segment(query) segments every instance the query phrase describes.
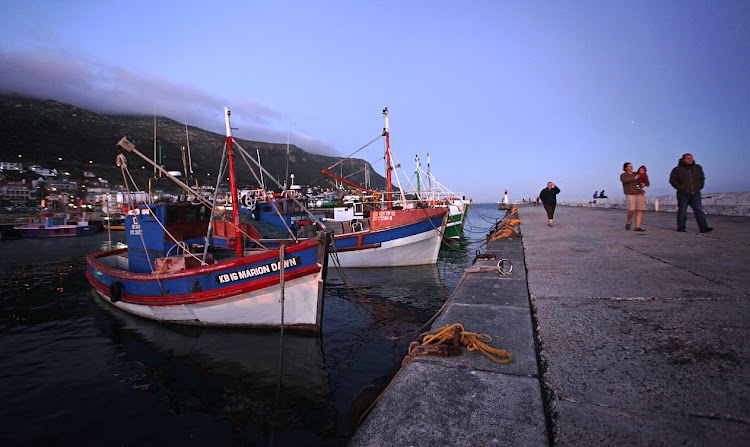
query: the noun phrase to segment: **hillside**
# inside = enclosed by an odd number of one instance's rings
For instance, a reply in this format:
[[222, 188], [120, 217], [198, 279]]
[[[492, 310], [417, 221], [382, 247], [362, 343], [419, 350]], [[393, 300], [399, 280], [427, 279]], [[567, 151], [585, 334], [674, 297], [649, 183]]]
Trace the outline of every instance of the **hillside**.
[[[103, 115], [54, 101], [0, 96], [0, 161], [31, 163], [70, 172], [73, 178], [81, 178], [84, 171], [91, 171], [113, 183], [122, 183], [122, 175], [114, 163], [117, 152], [116, 143], [125, 135], [142, 153], [153, 156], [153, 138], [154, 116]], [[193, 166], [196, 178], [214, 179], [220, 163], [220, 150], [223, 146], [224, 136], [188, 125]], [[163, 117], [156, 117], [157, 140], [161, 148], [163, 166], [170, 170], [183, 171], [181, 147], [186, 146], [185, 124]], [[337, 162], [340, 158], [312, 154], [292, 145], [289, 148], [289, 172], [295, 174], [295, 184], [327, 185], [320, 171]], [[243, 147], [252, 155], [259, 151], [264, 168], [282, 181], [286, 170], [286, 145], [237, 139]], [[343, 164], [344, 174], [360, 171], [366, 162], [360, 159], [348, 159]], [[239, 185], [257, 185], [250, 172], [238, 166]], [[373, 171], [370, 165], [371, 183], [374, 187], [385, 187], [385, 179]], [[364, 173], [360, 172], [349, 178], [354, 182], [364, 184]], [[146, 164], [129, 156], [131, 168]], [[154, 169], [146, 167], [148, 173]]]

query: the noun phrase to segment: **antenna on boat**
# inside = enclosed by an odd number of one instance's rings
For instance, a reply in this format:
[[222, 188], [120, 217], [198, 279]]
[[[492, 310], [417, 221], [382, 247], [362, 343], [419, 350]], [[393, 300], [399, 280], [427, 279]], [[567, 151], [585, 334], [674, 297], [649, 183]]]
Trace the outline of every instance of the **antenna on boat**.
[[284, 184], [284, 190], [288, 189], [287, 186], [287, 181], [289, 177], [289, 161], [290, 155], [289, 140], [289, 132], [290, 132], [289, 128], [290, 124], [288, 123], [287, 141], [286, 152], [286, 168]]
[[233, 137], [232, 136], [232, 129], [230, 125], [230, 118], [231, 112], [228, 107], [225, 107], [225, 117], [226, 135], [228, 139]]

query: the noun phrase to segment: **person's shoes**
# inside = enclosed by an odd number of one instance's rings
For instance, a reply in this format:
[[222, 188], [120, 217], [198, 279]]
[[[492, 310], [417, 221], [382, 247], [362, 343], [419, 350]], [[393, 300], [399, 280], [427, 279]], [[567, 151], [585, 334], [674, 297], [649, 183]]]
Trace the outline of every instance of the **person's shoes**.
[[630, 223], [626, 223], [625, 228], [626, 230], [630, 230], [631, 226], [631, 224]]
[[713, 228], [709, 227], [707, 227], [705, 228], [700, 230], [700, 233], [707, 233], [713, 231]]
[[678, 229], [675, 231], [680, 232], [686, 232], [686, 229]]
[[549, 223], [548, 224], [549, 227], [553, 227], [553, 224]]
[[640, 228], [637, 228], [633, 231], [640, 232], [645, 232], [645, 230], [639, 227]]

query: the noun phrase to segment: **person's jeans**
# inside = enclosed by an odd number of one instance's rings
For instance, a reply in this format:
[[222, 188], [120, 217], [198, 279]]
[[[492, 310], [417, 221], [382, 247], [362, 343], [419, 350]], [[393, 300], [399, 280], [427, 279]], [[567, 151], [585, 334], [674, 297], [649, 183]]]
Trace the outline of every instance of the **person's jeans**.
[[686, 229], [687, 211], [688, 204], [691, 207], [695, 215], [696, 220], [700, 230], [708, 228], [705, 212], [702, 209], [702, 202], [701, 193], [694, 195], [677, 194], [678, 209], [677, 216], [677, 229], [682, 230]]

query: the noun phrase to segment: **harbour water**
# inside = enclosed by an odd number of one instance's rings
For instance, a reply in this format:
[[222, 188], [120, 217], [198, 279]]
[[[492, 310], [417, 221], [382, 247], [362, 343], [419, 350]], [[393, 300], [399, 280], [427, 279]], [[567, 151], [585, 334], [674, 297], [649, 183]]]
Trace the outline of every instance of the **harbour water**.
[[[95, 297], [85, 277], [85, 254], [108, 248], [107, 232], [79, 238], [1, 240], [0, 244], [0, 380], [0, 444], [4, 446], [37, 445], [177, 445], [186, 446], [215, 445], [344, 446], [352, 436], [351, 410], [362, 390], [377, 379], [386, 380], [398, 370], [406, 349], [450, 295], [493, 223], [502, 216], [495, 204], [473, 204], [462, 240], [442, 247], [437, 265], [399, 268], [328, 270], [322, 334], [315, 336], [273, 331], [180, 327], [143, 320], [113, 308]], [[113, 243], [124, 243], [124, 233], [112, 233]]]

